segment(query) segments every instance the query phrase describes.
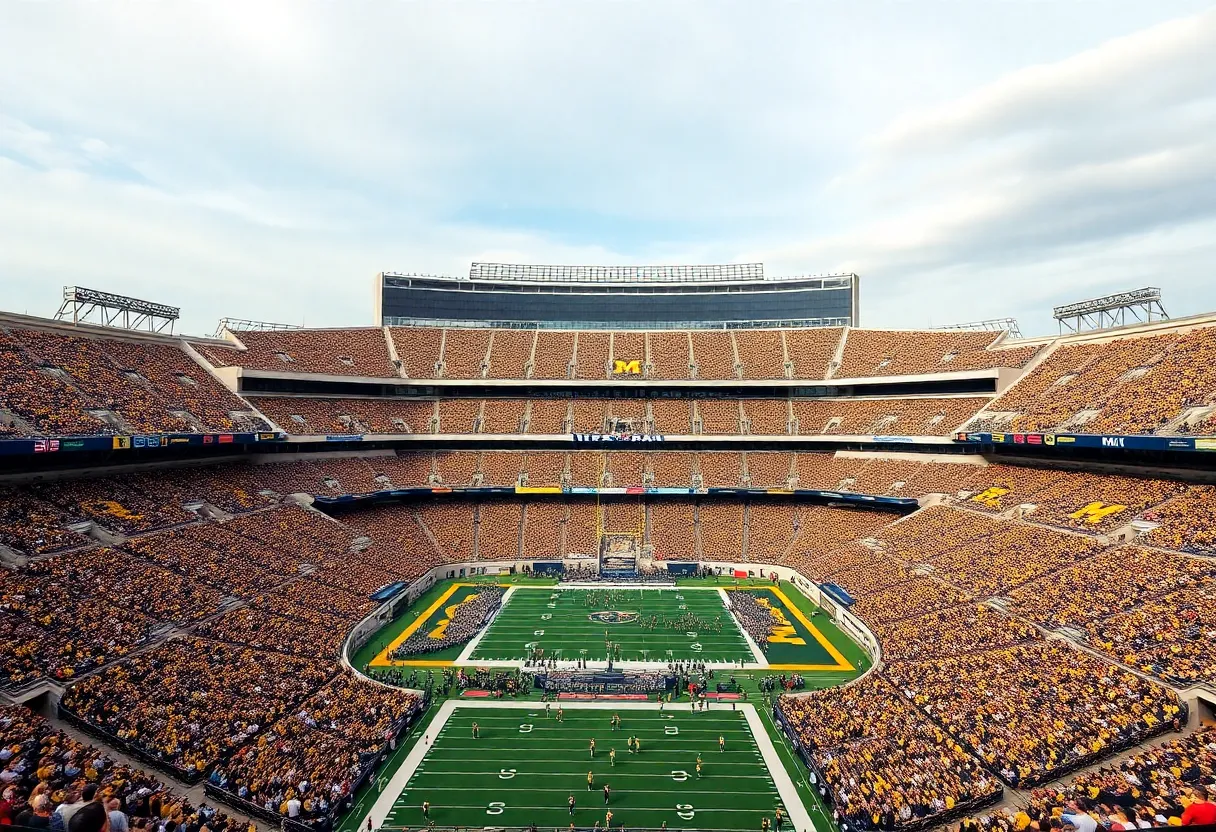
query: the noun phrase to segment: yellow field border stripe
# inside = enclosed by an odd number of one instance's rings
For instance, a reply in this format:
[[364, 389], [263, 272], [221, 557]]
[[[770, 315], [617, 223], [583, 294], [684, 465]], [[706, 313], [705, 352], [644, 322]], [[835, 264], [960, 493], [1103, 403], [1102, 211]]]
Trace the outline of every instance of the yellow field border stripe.
[[777, 586], [766, 587], [744, 587], [727, 589], [728, 592], [738, 591], [746, 592], [753, 588], [771, 592], [782, 604], [810, 633], [835, 661], [836, 665], [816, 664], [770, 664], [767, 670], [812, 671], [851, 671], [856, 669], [786, 595]]
[[819, 629], [812, 624], [798, 607], [777, 587], [770, 587], [770, 591], [776, 596], [811, 633], [819, 644], [827, 651], [838, 664], [838, 669], [849, 671], [856, 669], [823, 634]]
[[[389, 659], [388, 656], [417, 630], [430, 620], [434, 613], [442, 607], [446, 601], [460, 589], [464, 587], [475, 586], [477, 584], [457, 583], [451, 586], [426, 610], [420, 615], [391, 642], [384, 650], [373, 659], [370, 665], [376, 667], [396, 666], [403, 663]], [[451, 665], [451, 662], [433, 662], [433, 666]]]

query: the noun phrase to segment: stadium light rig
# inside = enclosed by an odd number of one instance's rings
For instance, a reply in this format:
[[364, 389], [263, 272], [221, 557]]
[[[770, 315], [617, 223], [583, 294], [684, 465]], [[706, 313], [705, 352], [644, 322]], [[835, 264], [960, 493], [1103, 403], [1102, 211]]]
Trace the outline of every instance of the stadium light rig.
[[1157, 320], [1168, 320], [1169, 316], [1162, 306], [1160, 289], [1156, 287], [1146, 287], [1138, 289], [1060, 306], [1053, 308], [1053, 317], [1058, 321], [1060, 334], [1090, 331], [1153, 321], [1155, 316]]
[[61, 306], [55, 316], [56, 321], [71, 321], [74, 325], [84, 323], [162, 334], [173, 334], [174, 323], [180, 318], [180, 308], [129, 297], [76, 286], [64, 286]]

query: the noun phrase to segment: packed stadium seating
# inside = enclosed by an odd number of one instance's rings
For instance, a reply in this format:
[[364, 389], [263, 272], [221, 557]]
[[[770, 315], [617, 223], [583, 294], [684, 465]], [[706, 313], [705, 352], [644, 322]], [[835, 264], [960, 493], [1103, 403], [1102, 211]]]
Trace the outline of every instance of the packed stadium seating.
[[0, 434], [15, 436], [64, 436], [117, 433], [217, 432], [266, 429], [265, 423], [251, 415], [249, 405], [231, 393], [182, 350], [177, 342], [95, 337], [32, 329], [0, 329], [0, 411], [12, 415], [0, 420]]
[[688, 332], [674, 331], [647, 332], [647, 377], [657, 379], [691, 379], [691, 340]]
[[[609, 331], [514, 330], [391, 327], [388, 335], [406, 377], [468, 379], [486, 377], [504, 379], [609, 378], [615, 370], [610, 361], [639, 362], [638, 375], [658, 379], [821, 379], [926, 374], [1005, 367], [1021, 368], [1035, 356], [1041, 345], [1005, 345], [999, 332], [898, 331], [853, 329], [788, 329]], [[233, 332], [246, 350], [199, 344], [199, 350], [217, 366], [238, 365], [260, 370], [382, 377], [398, 375], [390, 359], [384, 331], [376, 329]], [[842, 348], [840, 367], [834, 367], [835, 353]]]
[[535, 346], [532, 377], [539, 379], [569, 379], [575, 343], [575, 333], [571, 331], [542, 330], [538, 332]]
[[365, 328], [254, 331], [230, 332], [244, 350], [199, 345], [195, 348], [216, 366], [238, 366], [264, 371], [386, 378], [399, 376], [391, 360], [383, 329]]
[[268, 418], [288, 433], [299, 435], [431, 433], [435, 402], [426, 400], [352, 398], [330, 399], [296, 396], [288, 397], [258, 396], [250, 398], [253, 405]]
[[1135, 828], [1181, 826], [1186, 807], [1193, 799], [1193, 791], [1216, 766], [1216, 729], [1209, 727], [1184, 737], [1175, 737], [1058, 784], [1037, 788], [1030, 792], [1030, 804], [1020, 811], [1003, 808], [987, 812], [975, 819], [977, 829], [1020, 829], [1034, 822], [1040, 830], [1051, 828], [1064, 812], [1088, 814], [1101, 827], [1130, 829]]
[[1001, 792], [1001, 783], [942, 730], [879, 676], [854, 685], [817, 691], [805, 696], [780, 698], [781, 713], [793, 727], [830, 790], [841, 817], [862, 828], [894, 828], [996, 798]]
[[[133, 828], [154, 828], [162, 824], [174, 823], [174, 828], [183, 828], [187, 824], [203, 824], [214, 832], [247, 832], [246, 823], [223, 812], [197, 807], [144, 771], [114, 760], [108, 750], [80, 742], [22, 705], [0, 705], [0, 737], [4, 738], [6, 770], [16, 775], [5, 780], [6, 788], [12, 786], [20, 800], [42, 795], [55, 799], [46, 808], [56, 809], [55, 801], [68, 802], [79, 795], [72, 777], [77, 770], [87, 782], [94, 783], [117, 802]], [[17, 801], [6, 819], [10, 822], [19, 815]]]
[[850, 329], [845, 339], [840, 365], [833, 375], [837, 378], [933, 374], [1002, 367], [1020, 368], [1033, 359], [1038, 348], [1034, 346], [996, 348], [1003, 333], [980, 331], [902, 331]]
[[943, 397], [939, 398], [863, 399], [816, 399], [794, 400], [793, 410], [800, 435], [832, 434], [857, 435], [875, 434], [898, 435], [950, 435], [987, 403], [988, 399], [973, 397]]
[[[1143, 541], [1191, 548], [1210, 489], [1153, 479], [893, 458], [764, 452], [497, 452], [312, 458], [253, 466], [175, 471], [160, 489], [157, 478], [54, 481], [22, 494], [25, 508], [4, 522], [9, 546], [33, 553], [85, 546], [0, 575], [4, 610], [2, 670], [8, 684], [24, 684], [44, 673], [63, 679], [85, 674], [64, 702], [70, 713], [186, 775], [217, 762], [220, 779], [264, 807], [284, 795], [252, 780], [284, 750], [258, 740], [270, 730], [292, 738], [299, 730], [336, 761], [364, 737], [356, 726], [334, 740], [298, 718], [299, 708], [331, 679], [341, 637], [370, 609], [369, 592], [443, 563], [518, 557], [554, 557], [595, 551], [598, 512], [590, 502], [479, 503], [449, 500], [361, 509], [331, 521], [295, 507], [265, 509], [266, 494], [362, 492], [389, 483], [514, 481], [523, 474], [556, 483], [568, 468], [574, 482], [672, 482], [739, 483], [743, 474], [767, 488], [796, 471], [800, 486], [888, 488], [953, 495], [954, 505], [928, 508], [898, 522], [879, 512], [707, 498], [608, 508], [609, 525], [642, 517], [656, 558], [788, 563], [814, 579], [836, 581], [858, 599], [854, 609], [882, 640], [886, 664], [877, 678], [782, 705], [843, 808], [923, 818], [995, 794], [998, 778], [1023, 786], [1050, 780], [1162, 730], [1179, 714], [1168, 690], [1040, 635], [1038, 628], [1072, 627], [1092, 649], [1175, 685], [1216, 680], [1216, 657], [1196, 635], [1216, 613], [1206, 592], [1216, 578], [1213, 561], [1157, 548], [1114, 545], [1093, 535], [1140, 514], [1160, 523]], [[859, 772], [883, 773], [921, 765], [936, 797], [913, 794], [902, 780], [881, 800], [847, 785]], [[209, 670], [220, 662], [267, 692], [241, 708], [247, 730], [222, 731], [226, 676]], [[236, 517], [220, 524], [154, 501], [153, 493], [243, 507]], [[114, 547], [77, 534], [54, 544], [66, 518], [83, 516], [131, 537]], [[164, 625], [192, 626], [192, 633], [125, 660], [124, 653], [154, 640]], [[815, 727], [816, 708], [851, 708], [853, 727]], [[1068, 516], [1094, 502], [1127, 506], [1092, 523]], [[207, 709], [172, 698], [187, 690], [207, 691]], [[293, 684], [261, 678], [271, 668], [291, 667]], [[90, 602], [98, 573], [106, 576], [105, 604]], [[170, 702], [182, 721], [147, 722]], [[1029, 499], [1039, 506], [1023, 520], [1005, 513]], [[107, 503], [123, 508], [88, 512], [81, 506]], [[991, 596], [1007, 596], [1006, 606], [979, 605]], [[302, 751], [324, 780], [331, 771]], [[971, 499], [1005, 485], [1007, 494]]]
[[564, 554], [562, 546], [566, 516], [566, 508], [562, 503], [539, 502], [531, 502], [524, 507], [523, 550], [528, 556], [543, 560], [560, 558]]
[[663, 560], [678, 560], [687, 559], [694, 554], [696, 529], [695, 524], [695, 503], [681, 500], [656, 503], [650, 513], [650, 540], [655, 558]]
[[1211, 418], [1206, 414], [1216, 387], [1216, 371], [1210, 358], [1216, 342], [1216, 329], [1203, 327], [1084, 341], [1059, 346], [973, 420], [967, 429], [980, 430], [990, 427], [997, 430], [1044, 431], [1074, 430], [1078, 432], [1143, 434], [1174, 431], [1180, 433], [1201, 431]]
[[527, 377], [536, 336], [536, 332], [523, 330], [501, 330], [493, 332], [487, 374], [488, 378], [518, 379]]
[[[702, 423], [701, 434], [736, 434], [745, 431], [753, 435], [858, 435], [877, 434], [947, 436], [975, 414], [988, 400], [975, 397], [889, 399], [792, 399], [794, 423], [789, 420], [790, 399], [702, 400], [696, 404]], [[250, 399], [260, 412], [290, 434], [308, 435], [432, 433], [433, 400], [255, 396]], [[511, 434], [524, 432], [524, 410], [531, 409], [528, 434], [563, 434], [569, 400], [477, 399], [449, 399], [438, 402], [439, 421], [435, 432], [455, 434]], [[601, 432], [606, 429], [673, 434], [692, 434], [692, 402], [675, 399], [656, 399], [649, 403], [640, 399], [600, 400], [573, 400], [575, 432]]]
[[[0, 436], [260, 428], [254, 409], [292, 434], [550, 434], [617, 431], [705, 435], [697, 451], [575, 450], [507, 450], [483, 437], [475, 449], [345, 452], [105, 473], [20, 476], [0, 489], [0, 688], [21, 688], [46, 680], [68, 685], [62, 705], [90, 730], [184, 779], [200, 778], [275, 816], [295, 794], [279, 773], [302, 771], [315, 786], [304, 814], [323, 814], [417, 702], [346, 675], [338, 660], [345, 635], [376, 606], [368, 596], [389, 584], [457, 564], [596, 554], [602, 530], [636, 533], [657, 559], [780, 564], [844, 588], [882, 645], [882, 664], [856, 685], [780, 700], [780, 712], [804, 745], [850, 829], [928, 825], [982, 809], [1005, 785], [1032, 791], [1032, 814], [1051, 813], [1073, 796], [1124, 790], [1129, 769], [1151, 784], [1120, 804], [1160, 814], [1179, 780], [1154, 773], [1212, 748], [1185, 737], [1067, 782], [1060, 778], [1149, 740], [1185, 716], [1174, 688], [1215, 684], [1216, 491], [1197, 476], [1077, 470], [900, 453], [783, 451], [739, 436], [946, 435], [960, 426], [1140, 433], [1202, 430], [1216, 389], [1211, 328], [1019, 345], [993, 333], [847, 330], [583, 331], [391, 328], [232, 333], [242, 346], [125, 336], [113, 339], [12, 326], [0, 331]], [[644, 380], [827, 380], [1031, 368], [1001, 396], [934, 395], [816, 398], [622, 398], [527, 395], [451, 397], [428, 390], [426, 399], [344, 395], [232, 395], [191, 352], [218, 368], [385, 379], [628, 381], [613, 361], [638, 362]], [[348, 507], [325, 499], [409, 487], [528, 486], [805, 489], [925, 498], [938, 503], [904, 517], [782, 497], [694, 494], [666, 498], [443, 494]], [[52, 732], [26, 711], [2, 708], [5, 740], [41, 744]], [[165, 798], [140, 818], [192, 811], [145, 774], [129, 776]], [[303, 493], [332, 517], [293, 504]]]

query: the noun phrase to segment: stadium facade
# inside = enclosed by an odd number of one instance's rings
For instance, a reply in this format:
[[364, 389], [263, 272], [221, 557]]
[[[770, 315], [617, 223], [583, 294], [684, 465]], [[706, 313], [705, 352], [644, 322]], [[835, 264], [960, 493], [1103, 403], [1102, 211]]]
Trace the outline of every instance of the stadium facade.
[[[301, 806], [303, 822], [340, 831], [424, 825], [415, 794], [392, 784], [401, 757], [414, 754], [408, 727], [440, 693], [422, 679], [463, 669], [479, 688], [496, 684], [494, 661], [520, 665], [555, 637], [554, 598], [535, 596], [546, 612], [504, 605], [499, 642], [466, 640], [493, 610], [490, 593], [453, 627], [417, 617], [418, 641], [451, 637], [437, 652], [379, 669], [356, 658], [390, 648], [378, 638], [432, 597], [431, 614], [450, 616], [446, 593], [471, 580], [483, 587], [522, 574], [630, 573], [673, 581], [696, 573], [782, 584], [815, 606], [808, 620], [853, 643], [852, 670], [807, 677], [808, 696], [778, 696], [776, 718], [819, 785], [823, 813], [854, 829], [914, 832], [994, 810], [998, 828], [1024, 828], [992, 806], [1008, 787], [1033, 795], [1035, 816], [1063, 811], [1066, 796], [1090, 794], [1095, 762], [1127, 766], [1162, 790], [1155, 804], [1121, 791], [1143, 817], [1173, 817], [1189, 798], [1165, 764], [1127, 750], [1174, 730], [1168, 746], [1212, 768], [1216, 729], [1194, 730], [1216, 702], [1216, 541], [1211, 533], [1216, 512], [1216, 315], [1029, 340], [991, 331], [870, 330], [848, 325], [741, 325], [747, 299], [784, 284], [737, 267], [686, 270], [552, 269], [477, 265], [468, 280], [440, 279], [444, 297], [578, 298], [549, 317], [429, 313], [406, 326], [291, 330], [230, 321], [210, 340], [0, 313], [0, 745], [34, 758], [21, 775], [24, 792], [38, 779], [40, 748], [84, 759], [83, 745], [13, 702], [50, 696], [60, 718], [180, 783], [205, 783], [208, 797], [276, 827], [294, 799], [268, 772], [305, 771], [327, 802]], [[717, 311], [663, 316], [656, 329], [596, 314], [596, 297], [626, 296], [712, 295]], [[711, 820], [714, 808], [674, 778], [648, 818], [678, 829]], [[529, 822], [495, 791], [517, 783], [514, 753], [487, 774], [486, 805], [466, 807], [465, 819]], [[763, 652], [751, 653], [760, 681], [802, 674], [814, 656]], [[119, 792], [165, 787], [115, 764], [96, 777]], [[709, 637], [672, 628], [679, 647], [704, 658]], [[815, 645], [792, 604], [784, 635]], [[772, 612], [746, 620], [728, 614], [767, 639]], [[890, 806], [855, 786], [883, 782]], [[856, 748], [840, 746], [841, 726], [867, 740]], [[393, 802], [397, 818], [354, 807]], [[667, 732], [647, 740], [647, 760], [659, 752]], [[522, 287], [494, 293], [453, 284]], [[148, 716], [181, 713], [180, 725]], [[527, 613], [526, 635], [510, 630]]]
[[382, 272], [376, 275], [376, 325], [574, 329], [696, 329], [858, 326], [859, 277], [854, 274], [789, 277], [766, 277], [762, 264], [655, 267], [583, 267], [474, 263], [467, 278], [426, 276]]

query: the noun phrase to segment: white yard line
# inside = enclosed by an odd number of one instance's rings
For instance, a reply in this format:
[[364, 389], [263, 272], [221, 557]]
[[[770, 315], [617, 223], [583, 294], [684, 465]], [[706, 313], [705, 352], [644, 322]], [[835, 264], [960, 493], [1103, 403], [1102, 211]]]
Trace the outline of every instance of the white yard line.
[[815, 832], [815, 826], [774, 746], [755, 707], [751, 705], [742, 705], [743, 712], [751, 730], [754, 739], [762, 755], [785, 806], [795, 832]]
[[[424, 740], [415, 744], [376, 800], [368, 814], [361, 818], [358, 829], [366, 829], [370, 818], [372, 829], [381, 828], [393, 807], [430, 749], [431, 734], [437, 738], [456, 709], [461, 707], [504, 710], [543, 710], [543, 705], [536, 702], [464, 700], [448, 700], [441, 705], [437, 714], [424, 733]], [[816, 832], [816, 828], [777, 752], [754, 705], [747, 703], [736, 703], [736, 707], [743, 713], [756, 745], [782, 800], [792, 825], [792, 832]], [[660, 703], [652, 702], [614, 701], [563, 701], [558, 705], [565, 710], [661, 711]], [[666, 707], [665, 711], [674, 711], [675, 707]]]

